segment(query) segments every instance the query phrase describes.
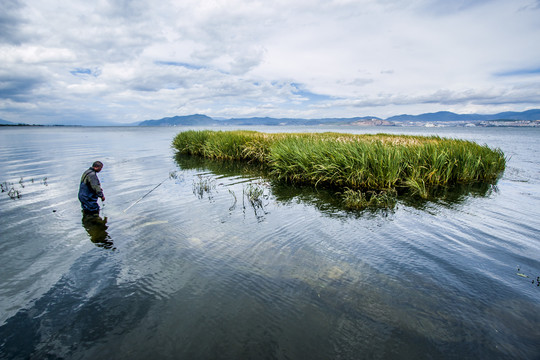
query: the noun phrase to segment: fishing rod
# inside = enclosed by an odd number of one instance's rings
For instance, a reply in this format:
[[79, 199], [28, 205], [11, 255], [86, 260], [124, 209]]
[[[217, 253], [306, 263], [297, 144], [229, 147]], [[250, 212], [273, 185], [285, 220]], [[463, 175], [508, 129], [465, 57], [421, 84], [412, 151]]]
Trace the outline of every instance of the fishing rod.
[[167, 180], [171, 177], [170, 176], [166, 178], [161, 182], [157, 185], [151, 190], [137, 200], [127, 208], [123, 211], [124, 213], [132, 207], [138, 203], [147, 196], [161, 185]]

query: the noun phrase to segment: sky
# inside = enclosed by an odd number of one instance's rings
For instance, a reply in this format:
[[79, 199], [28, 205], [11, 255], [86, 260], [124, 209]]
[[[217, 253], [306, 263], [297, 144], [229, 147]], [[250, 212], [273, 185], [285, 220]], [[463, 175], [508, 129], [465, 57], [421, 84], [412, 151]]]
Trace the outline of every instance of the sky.
[[102, 123], [106, 122], [129, 123], [178, 115], [203, 114], [216, 118], [267, 116], [281, 118], [308, 118], [374, 116], [385, 118], [395, 115], [443, 111], [490, 114], [506, 111], [522, 111], [540, 107], [540, 0], [258, 0], [94, 0], [0, 0], [0, 120], [38, 124]]

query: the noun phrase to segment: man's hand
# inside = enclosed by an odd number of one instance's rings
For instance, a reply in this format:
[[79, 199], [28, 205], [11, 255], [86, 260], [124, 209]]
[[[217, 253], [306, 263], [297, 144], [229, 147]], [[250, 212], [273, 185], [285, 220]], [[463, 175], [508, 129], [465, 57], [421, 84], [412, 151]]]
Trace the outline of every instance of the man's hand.
[[101, 197], [102, 201], [105, 201], [105, 196], [104, 195]]

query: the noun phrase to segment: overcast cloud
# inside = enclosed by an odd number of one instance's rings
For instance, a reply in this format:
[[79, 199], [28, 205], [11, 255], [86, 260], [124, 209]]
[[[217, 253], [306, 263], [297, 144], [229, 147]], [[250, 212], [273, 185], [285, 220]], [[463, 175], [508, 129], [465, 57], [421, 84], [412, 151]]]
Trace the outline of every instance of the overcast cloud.
[[85, 121], [110, 121], [126, 123], [169, 116], [200, 113], [215, 117], [238, 117], [257, 116], [313, 118], [367, 116], [385, 117], [405, 113], [414, 114], [444, 110], [462, 113], [494, 113], [502, 111], [521, 111], [540, 106], [540, 2], [532, 0], [354, 0], [296, 0], [266, 1], [229, 0], [97, 1], [1, 0], [0, 5], [0, 118], [11, 121], [43, 124]]

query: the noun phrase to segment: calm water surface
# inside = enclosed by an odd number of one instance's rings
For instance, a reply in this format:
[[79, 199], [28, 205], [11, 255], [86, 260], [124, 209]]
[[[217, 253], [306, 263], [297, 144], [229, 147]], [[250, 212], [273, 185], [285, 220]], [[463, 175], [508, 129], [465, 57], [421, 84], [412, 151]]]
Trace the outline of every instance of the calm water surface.
[[[430, 134], [466, 139], [502, 149], [509, 158], [506, 171], [497, 185], [450, 194], [439, 202], [400, 202], [394, 211], [373, 213], [347, 212], [335, 205], [329, 192], [280, 186], [268, 182], [247, 167], [176, 157], [169, 144], [181, 128], [12, 128], [0, 128], [0, 181], [8, 191], [0, 194], [0, 359], [354, 359], [536, 359], [540, 358], [540, 238], [540, 129], [388, 128], [336, 128], [348, 132]], [[107, 198], [99, 219], [83, 219], [77, 198], [78, 182], [83, 171], [99, 158], [106, 165], [99, 175]], [[263, 131], [323, 131], [329, 128], [259, 128]], [[254, 188], [264, 192], [259, 203], [251, 203], [245, 194]]]

